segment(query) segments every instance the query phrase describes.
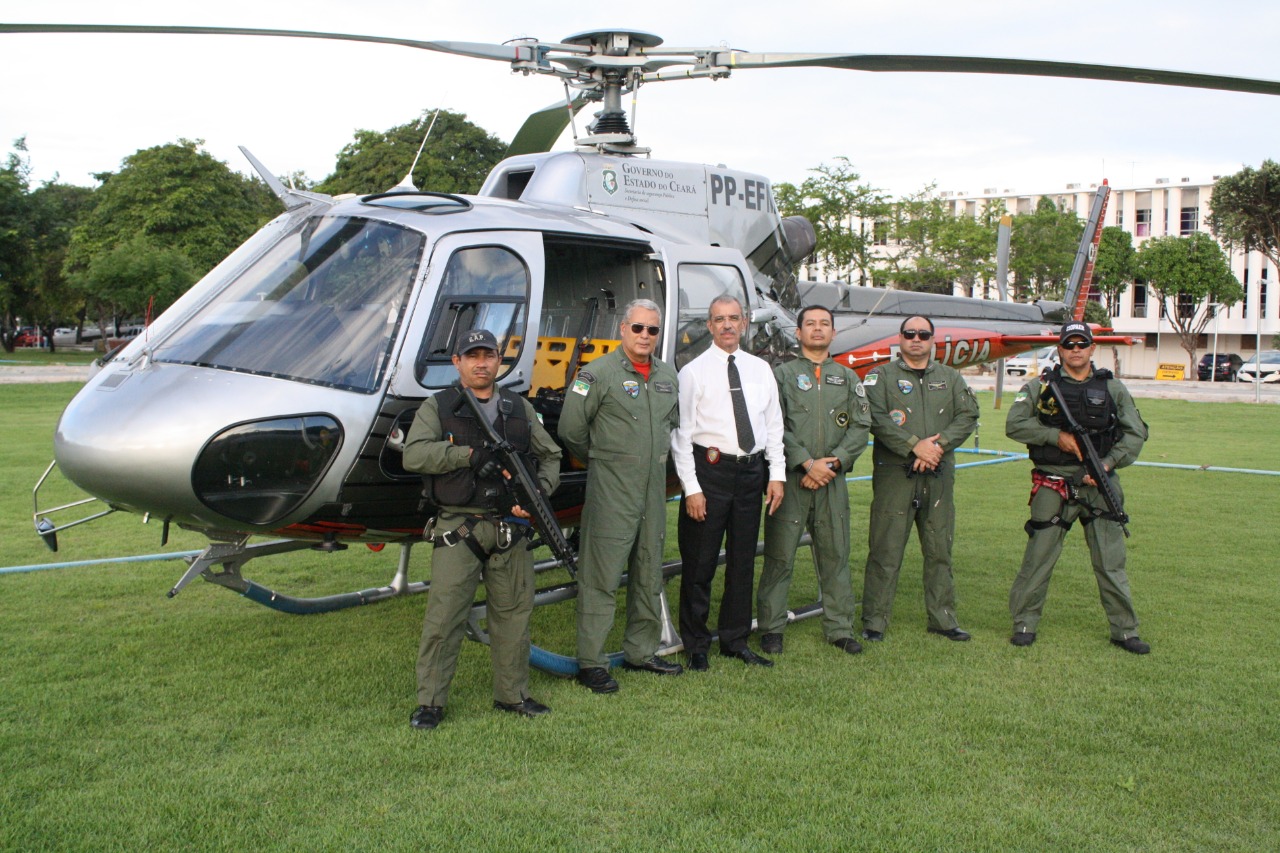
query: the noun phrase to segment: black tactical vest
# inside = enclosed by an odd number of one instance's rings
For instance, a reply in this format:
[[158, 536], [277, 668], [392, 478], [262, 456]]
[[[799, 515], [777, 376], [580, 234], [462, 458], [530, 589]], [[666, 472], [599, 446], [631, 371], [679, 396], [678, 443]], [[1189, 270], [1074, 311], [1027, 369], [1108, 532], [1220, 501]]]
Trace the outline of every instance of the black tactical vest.
[[[1069, 432], [1066, 418], [1059, 409], [1048, 386], [1047, 378], [1052, 378], [1057, 384], [1066, 404], [1077, 421], [1085, 430], [1099, 457], [1104, 457], [1114, 445], [1120, 434], [1116, 404], [1107, 387], [1107, 382], [1114, 376], [1108, 369], [1095, 369], [1089, 381], [1084, 383], [1063, 382], [1060, 367], [1054, 367], [1042, 381], [1042, 391], [1036, 407], [1039, 420], [1045, 425]], [[1029, 447], [1029, 456], [1034, 463], [1045, 465], [1067, 465], [1080, 463], [1075, 456], [1062, 451], [1055, 445], [1034, 445]]]
[[[488, 508], [499, 508], [510, 502], [501, 474], [480, 480], [468, 466], [445, 474], [424, 476], [425, 494], [440, 506], [458, 506]], [[459, 446], [480, 447], [486, 443], [485, 433], [468, 406], [462, 402], [461, 387], [454, 385], [438, 393], [436, 399], [443, 438]], [[528, 454], [531, 447], [531, 429], [521, 398], [516, 393], [499, 388], [498, 416], [494, 429], [522, 455]]]

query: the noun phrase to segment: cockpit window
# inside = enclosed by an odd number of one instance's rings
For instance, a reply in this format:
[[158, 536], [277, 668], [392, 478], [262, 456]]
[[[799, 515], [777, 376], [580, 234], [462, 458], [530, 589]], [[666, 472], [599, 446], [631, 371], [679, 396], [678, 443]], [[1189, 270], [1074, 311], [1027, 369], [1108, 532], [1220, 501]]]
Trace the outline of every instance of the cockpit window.
[[236, 280], [155, 349], [156, 361], [190, 364], [279, 377], [367, 393], [379, 387], [425, 245], [424, 234], [399, 226], [360, 218], [315, 217], [305, 221], [240, 274]]
[[522, 259], [507, 248], [496, 246], [479, 246], [460, 249], [450, 257], [442, 278], [437, 304], [415, 366], [416, 376], [422, 385], [432, 388], [446, 387], [458, 378], [452, 359], [458, 338], [468, 330], [483, 328], [493, 332], [501, 351], [503, 365], [498, 378], [509, 372], [519, 358], [526, 322], [526, 306], [530, 281], [529, 271]]

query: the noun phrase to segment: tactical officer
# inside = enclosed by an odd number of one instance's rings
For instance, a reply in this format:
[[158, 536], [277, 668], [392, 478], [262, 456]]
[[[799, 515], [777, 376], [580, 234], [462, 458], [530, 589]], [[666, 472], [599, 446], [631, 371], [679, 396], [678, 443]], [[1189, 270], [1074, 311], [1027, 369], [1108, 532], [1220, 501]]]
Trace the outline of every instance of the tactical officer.
[[[493, 451], [484, 446], [484, 432], [461, 397], [461, 386], [451, 386], [425, 401], [418, 410], [404, 447], [403, 462], [405, 469], [425, 474], [426, 496], [441, 509], [431, 525], [432, 575], [417, 665], [419, 707], [411, 714], [412, 727], [432, 730], [441, 722], [478, 581], [483, 577], [487, 593], [487, 622], [494, 675], [494, 708], [530, 717], [548, 713], [550, 709], [527, 695], [530, 644], [529, 621], [533, 606], [534, 576], [532, 556], [525, 546], [529, 514], [520, 506], [511, 506], [503, 478], [510, 477]], [[452, 360], [462, 386], [472, 390], [497, 432], [522, 453], [534, 457], [540, 486], [550, 494], [559, 484], [560, 449], [542, 426], [531, 404], [519, 395], [493, 385], [501, 364], [494, 334], [479, 328], [461, 336]]]
[[774, 368], [784, 422], [783, 440], [786, 459], [787, 479], [782, 504], [765, 522], [764, 565], [757, 596], [757, 615], [763, 653], [780, 653], [783, 649], [782, 631], [787, 621], [787, 597], [798, 543], [806, 528], [810, 533], [823, 607], [823, 633], [827, 642], [852, 655], [863, 649], [854, 637], [853, 621], [856, 604], [850, 573], [850, 515], [846, 474], [866, 447], [871, 418], [865, 390], [855, 372], [828, 357], [834, 330], [834, 314], [827, 308], [815, 305], [804, 308], [797, 318], [801, 357]]
[[557, 434], [574, 457], [589, 463], [586, 497], [582, 516], [577, 605], [577, 681], [597, 694], [616, 692], [619, 683], [610, 676], [604, 645], [614, 620], [616, 592], [625, 570], [628, 577], [626, 625], [623, 642], [624, 668], [664, 675], [681, 675], [683, 667], [656, 657], [662, 626], [662, 561], [666, 522], [666, 481], [671, 432], [678, 424], [677, 372], [654, 356], [661, 328], [660, 306], [641, 298], [627, 305], [620, 327], [621, 347], [596, 359], [579, 371], [566, 397]]
[[1077, 519], [1082, 523], [1103, 608], [1110, 624], [1111, 642], [1133, 654], [1148, 654], [1150, 646], [1139, 638], [1125, 567], [1126, 558], [1125, 535], [1121, 523], [1112, 516], [1093, 478], [1083, 472], [1081, 449], [1047, 384], [1046, 377], [1055, 381], [1072, 416], [1086, 429], [1120, 502], [1124, 499], [1115, 470], [1135, 462], [1149, 433], [1129, 392], [1108, 370], [1094, 368], [1091, 361], [1095, 348], [1092, 333], [1087, 324], [1074, 321], [1063, 326], [1058, 347], [1060, 365], [1021, 388], [1007, 416], [1006, 435], [1024, 444], [1035, 467], [1032, 472], [1031, 517], [1025, 528], [1030, 538], [1010, 594], [1010, 609], [1014, 626], [1011, 643], [1025, 647], [1034, 643], [1050, 579], [1068, 530]]
[[917, 530], [923, 557], [924, 589], [928, 631], [955, 641], [968, 641], [971, 636], [957, 625], [951, 555], [954, 532], [954, 450], [977, 428], [978, 402], [957, 370], [932, 360], [934, 327], [930, 318], [914, 315], [900, 324], [898, 358], [869, 372], [864, 380], [873, 419], [874, 450], [873, 495], [870, 517], [869, 548], [864, 581], [863, 638], [880, 642], [888, 625], [903, 555], [913, 523]]

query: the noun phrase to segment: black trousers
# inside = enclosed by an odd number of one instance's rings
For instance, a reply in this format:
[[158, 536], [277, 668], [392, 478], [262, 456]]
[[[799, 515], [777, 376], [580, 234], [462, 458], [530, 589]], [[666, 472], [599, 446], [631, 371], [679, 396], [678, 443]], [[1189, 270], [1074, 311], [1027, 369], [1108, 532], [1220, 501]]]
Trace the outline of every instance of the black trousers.
[[685, 653], [708, 653], [711, 639], [708, 623], [711, 585], [715, 575], [722, 541], [726, 543], [726, 573], [717, 627], [721, 652], [736, 651], [746, 647], [751, 625], [755, 553], [758, 542], [767, 467], [762, 457], [744, 465], [722, 458], [715, 465], [706, 460], [705, 453], [695, 450], [695, 472], [706, 500], [706, 518], [701, 523], [689, 517], [682, 498], [678, 524], [678, 542], [682, 563], [679, 622]]

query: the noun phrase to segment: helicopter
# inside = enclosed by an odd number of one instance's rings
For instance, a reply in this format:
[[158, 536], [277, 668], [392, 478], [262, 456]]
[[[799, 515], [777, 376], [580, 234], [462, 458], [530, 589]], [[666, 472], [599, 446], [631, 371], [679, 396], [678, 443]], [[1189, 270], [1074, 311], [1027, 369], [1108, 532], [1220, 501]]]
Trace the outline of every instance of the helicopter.
[[[814, 67], [857, 71], [1019, 74], [1127, 81], [1280, 95], [1278, 82], [1109, 66], [965, 57], [755, 53], [721, 48], [668, 47], [656, 34], [624, 29], [582, 32], [553, 43], [527, 39], [492, 44], [243, 28], [0, 24], [0, 34], [83, 33], [216, 34], [377, 42], [507, 64], [516, 73], [559, 78], [567, 97], [531, 115], [476, 195], [445, 194], [403, 186], [346, 199], [288, 188], [245, 149], [255, 169], [286, 209], [224, 260], [101, 368], [67, 406], [56, 428], [53, 461], [35, 486], [35, 531], [56, 551], [58, 533], [115, 511], [161, 521], [163, 544], [172, 525], [199, 532], [210, 540], [168, 594], [201, 577], [275, 609], [298, 613], [332, 610], [427, 590], [428, 583], [408, 581], [409, 555], [434, 509], [422, 499], [420, 478], [402, 468], [399, 446], [419, 404], [457, 379], [450, 357], [459, 336], [476, 327], [493, 331], [502, 349], [498, 384], [526, 393], [553, 435], [565, 389], [580, 366], [620, 345], [616, 333], [625, 304], [648, 297], [664, 308], [659, 357], [680, 367], [711, 345], [705, 322], [710, 301], [727, 292], [738, 297], [748, 313], [747, 348], [772, 360], [794, 357], [795, 314], [807, 303], [829, 298], [839, 317], [833, 356], [862, 373], [893, 357], [897, 326], [905, 315], [928, 314], [937, 323], [937, 357], [956, 367], [978, 364], [1054, 342], [1059, 324], [1082, 316], [1092, 247], [1096, 247], [1106, 193], [1099, 191], [1065, 301], [1028, 305], [845, 286], [801, 292], [794, 268], [815, 248], [812, 224], [779, 214], [768, 177], [734, 168], [655, 159], [633, 134], [621, 98], [648, 84], [677, 79], [723, 79], [738, 71]], [[240, 569], [251, 559], [301, 548], [335, 551], [356, 543], [401, 547], [395, 577], [384, 587], [316, 598], [293, 598], [244, 579]], [[566, 457], [562, 484], [550, 502], [564, 528], [575, 527], [585, 491], [585, 471]], [[55, 470], [92, 497], [42, 510], [38, 491]], [[600, 109], [569, 152], [548, 150], [588, 103]], [[52, 515], [92, 504], [106, 507], [71, 522], [54, 523]], [[570, 584], [539, 591], [539, 604], [571, 597]], [[1128, 337], [1098, 335], [1099, 343], [1130, 343]]]

